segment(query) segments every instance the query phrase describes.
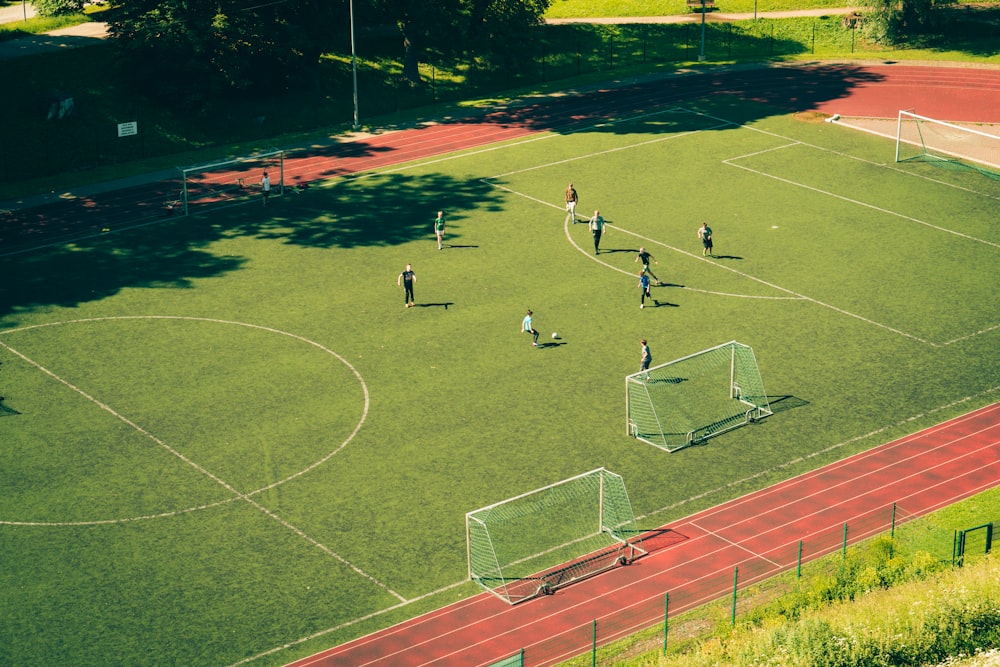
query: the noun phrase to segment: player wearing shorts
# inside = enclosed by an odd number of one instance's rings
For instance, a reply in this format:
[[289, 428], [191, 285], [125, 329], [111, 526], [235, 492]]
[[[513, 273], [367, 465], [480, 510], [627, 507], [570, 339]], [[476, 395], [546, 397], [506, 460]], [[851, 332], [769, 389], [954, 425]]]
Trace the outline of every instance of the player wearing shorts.
[[649, 265], [651, 261], [658, 265], [658, 263], [652, 255], [643, 248], [645, 247], [640, 247], [635, 262], [642, 262], [643, 271], [656, 280], [657, 284], [662, 284], [660, 280], [650, 270]]
[[414, 283], [416, 279], [415, 275], [410, 264], [407, 264], [403, 272], [397, 277], [397, 286], [403, 285], [404, 289], [404, 304], [407, 309], [415, 305], [414, 298]]
[[712, 229], [704, 221], [698, 231], [698, 238], [703, 242], [703, 256], [712, 256], [713, 252]]
[[533, 312], [529, 308], [522, 322], [521, 331], [523, 332], [532, 334], [533, 340], [532, 344], [534, 347], [538, 347], [538, 339], [539, 333], [533, 326]]

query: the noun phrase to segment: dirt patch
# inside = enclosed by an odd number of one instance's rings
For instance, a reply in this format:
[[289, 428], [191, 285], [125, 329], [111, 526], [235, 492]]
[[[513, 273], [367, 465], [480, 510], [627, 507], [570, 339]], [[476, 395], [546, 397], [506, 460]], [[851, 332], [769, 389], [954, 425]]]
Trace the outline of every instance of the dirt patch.
[[831, 117], [831, 114], [815, 111], [808, 111], [804, 112], [799, 112], [794, 114], [795, 119], [803, 122], [816, 123], [824, 122]]

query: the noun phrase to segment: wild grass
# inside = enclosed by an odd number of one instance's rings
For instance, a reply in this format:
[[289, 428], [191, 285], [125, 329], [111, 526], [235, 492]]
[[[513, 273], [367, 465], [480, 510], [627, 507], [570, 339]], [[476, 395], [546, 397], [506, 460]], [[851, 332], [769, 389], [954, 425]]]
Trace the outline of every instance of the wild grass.
[[[806, 565], [800, 578], [792, 571], [740, 591], [736, 624], [730, 621], [730, 600], [722, 600], [670, 618], [666, 652], [663, 650], [663, 627], [656, 627], [598, 651], [598, 664], [622, 667], [705, 667], [722, 664], [732, 667], [835, 665], [845, 667], [954, 663], [965, 657], [1000, 647], [1000, 581], [996, 557], [983, 555], [983, 545], [970, 546], [964, 567], [955, 567], [952, 559], [939, 557], [940, 549], [925, 538], [933, 533], [945, 539], [955, 530], [971, 528], [986, 517], [1000, 516], [1000, 489], [993, 489], [903, 526], [892, 541], [886, 534]], [[899, 538], [902, 533], [925, 536], [922, 544]], [[566, 663], [567, 667], [589, 663], [590, 656]]]

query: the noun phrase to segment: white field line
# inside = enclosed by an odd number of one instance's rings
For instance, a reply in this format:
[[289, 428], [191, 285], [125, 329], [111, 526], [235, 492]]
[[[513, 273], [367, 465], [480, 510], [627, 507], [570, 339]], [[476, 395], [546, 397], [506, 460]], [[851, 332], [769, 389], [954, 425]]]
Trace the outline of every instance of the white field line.
[[[747, 125], [737, 125], [740, 127], [762, 134], [791, 141], [821, 151], [829, 153], [852, 160], [899, 173], [908, 177], [928, 181], [946, 187], [993, 199], [1000, 198], [993, 195], [960, 185], [947, 182], [900, 168], [893, 163], [879, 162], [822, 146], [789, 138], [774, 132]], [[694, 114], [701, 115], [716, 121], [723, 122], [724, 120], [713, 115], [679, 107], [678, 108]], [[871, 133], [876, 135], [895, 139], [895, 137], [874, 132]], [[851, 126], [852, 129], [861, 129]], [[737, 126], [733, 121], [732, 125]]]
[[[615, 224], [615, 229], [689, 257], [732, 272], [756, 282], [789, 294], [789, 296], [761, 296], [721, 292], [689, 287], [681, 288], [687, 291], [730, 297], [769, 300], [801, 300], [806, 298], [795, 294], [789, 290], [735, 270], [707, 260], [695, 254], [640, 235]], [[632, 277], [636, 276], [633, 272], [612, 265], [591, 254], [577, 243], [570, 234], [569, 223], [564, 223], [564, 232], [569, 243], [590, 260], [612, 270]], [[514, 195], [558, 210], [562, 210], [561, 206], [493, 182], [489, 179], [482, 179], [486, 184]], [[541, 168], [548, 165], [527, 169]], [[513, 174], [518, 172], [509, 172]]]
[[891, 430], [896, 429], [923, 418], [930, 417], [939, 412], [952, 409], [964, 403], [982, 398], [996, 392], [1000, 391], [1000, 385], [997, 385], [973, 395], [967, 396], [947, 404], [876, 429], [864, 434], [856, 436], [800, 457], [795, 458], [751, 475], [704, 492], [653, 511], [645, 515], [635, 517], [637, 522], [662, 513], [674, 510], [685, 505], [725, 491], [798, 464], [802, 463], [819, 456], [824, 455], [854, 443], [875, 437]]
[[[707, 263], [711, 265], [730, 272], [747, 279], [783, 292], [790, 295], [784, 299], [804, 300], [872, 325], [932, 347], [940, 347], [942, 344], [932, 342], [882, 323], [878, 322], [792, 290], [756, 277], [728, 266], [724, 266], [716, 262], [711, 262], [695, 254], [669, 245], [657, 240], [632, 231], [618, 225], [614, 225], [614, 229], [636, 237], [650, 243]], [[564, 223], [565, 231], [570, 243], [589, 258], [611, 269], [632, 276], [631, 272], [615, 267], [592, 256], [581, 248], [569, 235], [569, 223]], [[516, 195], [559, 209], [559, 206], [516, 191], [512, 189], [485, 181], [496, 187]], [[754, 298], [763, 299], [776, 297], [753, 297], [746, 295], [738, 295], [726, 294], [728, 296], [741, 296], [745, 298]], [[725, 294], [720, 293], [707, 292], [715, 294]]]
[[[951, 409], [966, 402], [978, 399], [1000, 390], [1000, 384], [989, 389], [874, 430], [866, 434], [854, 437], [805, 456], [797, 458], [747, 477], [696, 495], [645, 515], [637, 516], [636, 521], [646, 519], [665, 511], [672, 510], [736, 486], [770, 474], [815, 457], [929, 416], [942, 411]], [[292, 647], [383, 614], [407, 606], [405, 603], [374, 612], [364, 617], [326, 629], [295, 641], [248, 658], [229, 666], [234, 667], [255, 661], [284, 649]], [[414, 600], [422, 599], [445, 592], [469, 582], [464, 580], [428, 593]], [[370, 641], [384, 636], [386, 630], [376, 631], [347, 643]], [[469, 598], [469, 605], [485, 602], [491, 604], [495, 601], [495, 597], [482, 592], [477, 599]], [[700, 603], [719, 598], [717, 594], [712, 594], [689, 605], [685, 609], [697, 607]], [[315, 662], [323, 662], [325, 658], [324, 653], [317, 653]], [[476, 621], [476, 623], [489, 623], [489, 616]], [[714, 555], [714, 551], [703, 555], [709, 559]], [[743, 498], [747, 498], [760, 491], [747, 493]], [[457, 632], [464, 628], [453, 628], [449, 632]], [[564, 614], [567, 610], [561, 609], [556, 614]], [[637, 605], [646, 601], [640, 600], [633, 603]], [[491, 641], [492, 637], [482, 641]], [[713, 572], [705, 576], [712, 576]]]
[[[939, 226], [886, 209], [752, 169], [730, 161], [800, 145], [853, 159], [877, 166], [886, 167], [880, 164], [800, 141], [772, 132], [734, 123], [721, 118], [680, 107], [676, 107], [662, 113], [681, 111], [700, 115], [718, 122], [715, 127], [730, 125], [789, 141], [784, 145], [722, 160], [724, 164], [742, 169], [847, 201], [853, 204], [869, 208], [977, 242], [1000, 248], [1000, 244], [994, 243]], [[756, 297], [685, 288], [689, 290], [718, 295], [765, 299], [799, 299], [808, 301], [847, 316], [911, 339], [934, 348], [947, 346], [1000, 328], [1000, 324], [950, 340], [937, 343], [840, 308], [830, 304], [711, 261], [713, 265], [786, 293], [789, 297]], [[491, 180], [565, 163], [568, 159], [499, 174], [483, 179], [489, 185], [535, 202], [561, 210], [560, 206], [495, 183]], [[700, 132], [701, 130], [643, 142], [628, 146], [576, 156], [572, 160], [585, 159], [620, 150], [625, 150]], [[705, 260], [696, 255], [615, 225], [614, 228], [644, 240], [695, 259]], [[613, 266], [590, 255], [570, 236], [568, 224], [564, 224], [564, 231], [569, 242], [581, 253], [608, 268], [630, 276], [631, 272]]]
[[[301, 476], [323, 464], [346, 447], [358, 433], [366, 420], [370, 409], [370, 396], [366, 382], [354, 366], [346, 359], [332, 350], [308, 338], [271, 327], [215, 318], [188, 316], [150, 315], [126, 315], [120, 316], [96, 317], [36, 324], [0, 331], [0, 335], [68, 324], [120, 320], [178, 320], [197, 321], [240, 326], [283, 335], [308, 344], [334, 357], [349, 369], [358, 381], [364, 396], [363, 410], [358, 422], [350, 434], [336, 447], [318, 460], [285, 478], [246, 493], [248, 497], [253, 497]], [[111, 524], [168, 517], [214, 507], [232, 502], [240, 498], [234, 497], [203, 505], [156, 514], [116, 519], [72, 522], [15, 522], [0, 520], [0, 524], [42, 526], [77, 526]]]
[[[847, 202], [854, 205], [877, 211], [881, 213], [925, 226], [935, 230], [960, 237], [967, 240], [998, 248], [1000, 248], [1000, 244], [982, 239], [950, 229], [866, 202], [792, 180], [733, 162], [755, 154], [724, 159], [723, 164], [745, 170], [790, 185], [801, 188]], [[784, 148], [800, 144], [788, 144], [790, 145], [776, 148]]]
[[245, 493], [241, 492], [224, 480], [178, 451], [156, 436], [77, 386], [0, 340], [0, 346], [59, 383], [73, 391], [130, 427], [202, 475], [210, 479], [233, 495], [237, 499], [242, 500], [269, 518], [277, 522], [303, 539], [392, 595], [401, 601], [406, 602], [405, 598], [374, 577], [352, 563], [286, 520], [280, 517]]
[[[730, 590], [728, 587], [722, 590], [709, 592], [701, 598], [685, 605], [684, 610], [696, 607], [705, 602], [716, 599]], [[708, 551], [704, 551], [697, 556], [696, 560], [701, 560], [711, 563], [716, 554], [725, 550], [729, 547], [716, 547]], [[479, 619], [468, 625], [449, 629], [448, 634], [458, 633], [466, 628], [482, 624], [487, 626], [492, 617], [485, 617]], [[628, 585], [632, 587], [643, 587], [646, 579], [650, 579], [662, 576], [663, 570], [655, 570], [643, 578]], [[520, 631], [521, 627], [506, 630], [502, 635], [491, 635], [472, 645], [475, 645], [494, 640], [499, 636], [515, 634]], [[850, 502], [867, 495], [874, 490], [868, 489], [853, 497], [841, 499], [839, 504], [849, 504]], [[689, 584], [695, 582], [701, 581], [717, 574], [717, 570], [713, 570], [710, 567], [705, 574], [688, 581]], [[766, 573], [749, 578], [741, 583], [745, 586], [754, 582], [768, 578], [772, 573]], [[654, 598], [660, 599], [661, 594], [658, 592], [642, 599], [634, 601], [631, 606], [634, 607], [645, 603]], [[852, 543], [883, 531], [877, 531], [873, 532], [869, 531], [859, 536], [855, 535], [852, 539]], [[565, 614], [570, 609], [564, 608], [554, 610], [550, 616], [557, 616]], [[752, 562], [756, 560], [761, 560], [761, 557], [755, 555], [739, 562], [740, 565], [747, 562]], [[689, 561], [684, 563], [678, 564], [670, 568], [670, 571], [678, 567], [686, 567], [693, 561]], [[441, 660], [445, 660], [451, 656], [443, 656], [425, 664], [432, 664]], [[707, 539], [708, 535], [701, 535], [692, 539], [695, 541]], [[934, 486], [947, 485], [951, 480], [943, 480]], [[544, 622], [544, 618], [531, 619], [531, 623], [535, 623]], [[825, 507], [806, 516], [812, 516], [818, 514], [826, 509]], [[898, 461], [894, 461], [882, 468], [889, 468], [899, 463]], [[409, 645], [405, 648], [400, 649], [397, 653], [413, 648], [413, 645]], [[437, 638], [429, 637], [420, 644], [432, 641]], [[790, 545], [796, 543], [793, 541], [783, 545], [779, 545], [778, 548]], [[779, 569], [783, 567], [790, 567], [791, 563], [784, 566], [775, 563]], [[589, 600], [582, 600], [579, 605], [587, 604], [591, 601]], [[322, 661], [321, 654], [317, 656], [317, 663]], [[935, 448], [945, 447], [952, 443], [946, 443]], [[799, 521], [802, 517], [795, 516], [794, 521]], [[609, 613], [617, 613], [622, 610], [616, 608], [616, 610]], [[604, 595], [611, 595], [616, 591], [610, 591]], [[380, 660], [388, 656], [381, 656], [375, 660]], [[357, 666], [363, 667], [371, 662]], [[494, 615], [503, 615], [502, 611]], [[376, 636], [375, 632], [368, 637]], [[969, 436], [960, 436], [959, 439]], [[729, 544], [734, 544], [739, 545], [730, 541]], [[775, 526], [772, 530], [777, 528], [780, 526]], [[750, 554], [754, 552], [748, 550]], [[656, 558], [656, 554], [651, 557]], [[775, 561], [767, 561], [773, 563]], [[574, 654], [578, 652], [573, 651]]]

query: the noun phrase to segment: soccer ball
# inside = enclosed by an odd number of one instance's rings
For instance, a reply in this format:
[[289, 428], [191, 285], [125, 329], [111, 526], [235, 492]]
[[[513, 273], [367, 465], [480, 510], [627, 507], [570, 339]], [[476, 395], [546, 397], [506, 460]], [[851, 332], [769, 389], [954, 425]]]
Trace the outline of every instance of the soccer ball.
[[557, 332], [553, 332], [551, 336], [553, 340], [554, 339], [558, 339], [559, 337], [559, 336]]

